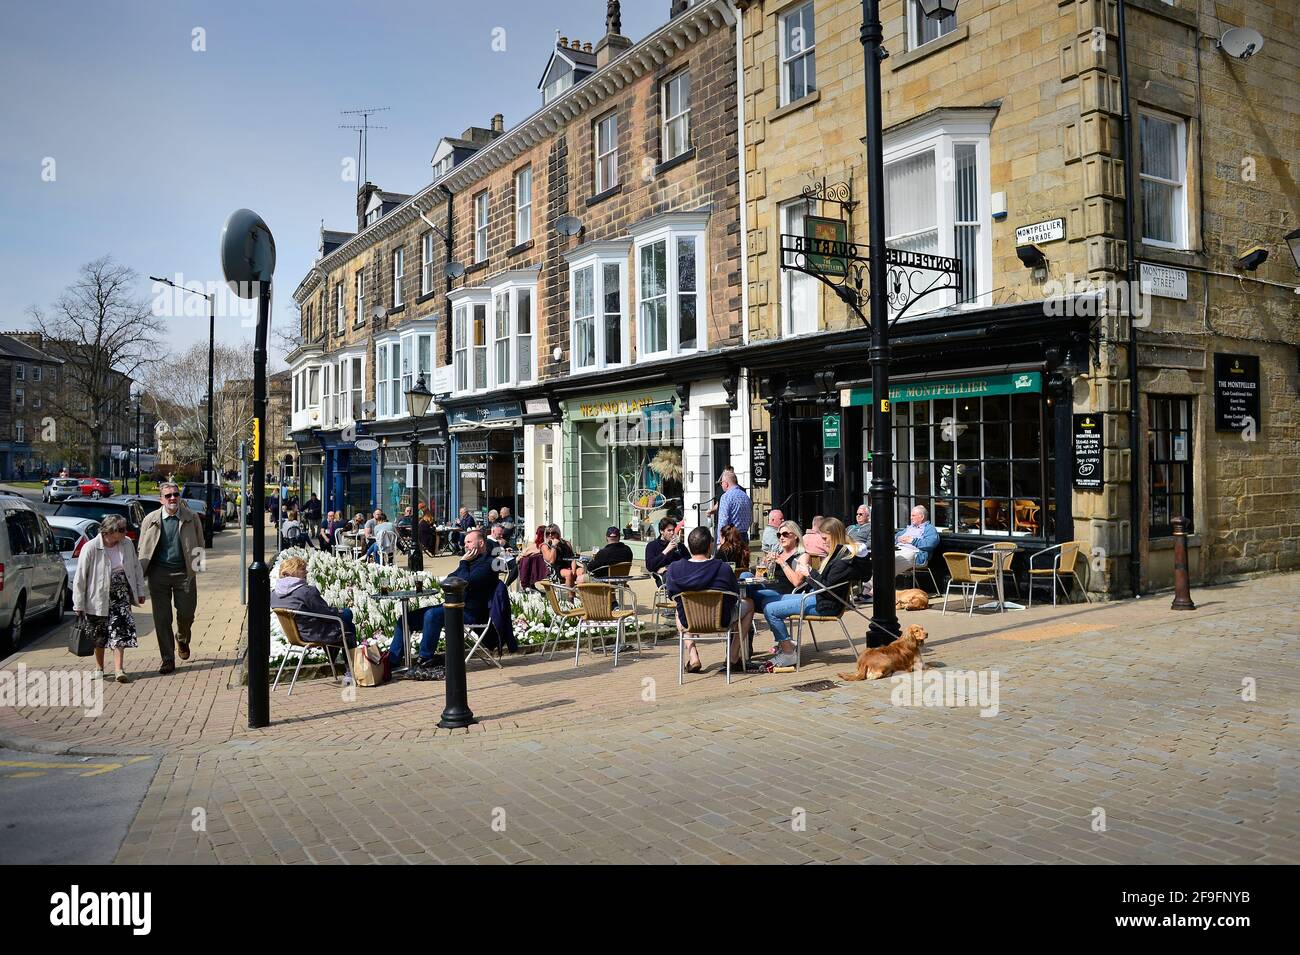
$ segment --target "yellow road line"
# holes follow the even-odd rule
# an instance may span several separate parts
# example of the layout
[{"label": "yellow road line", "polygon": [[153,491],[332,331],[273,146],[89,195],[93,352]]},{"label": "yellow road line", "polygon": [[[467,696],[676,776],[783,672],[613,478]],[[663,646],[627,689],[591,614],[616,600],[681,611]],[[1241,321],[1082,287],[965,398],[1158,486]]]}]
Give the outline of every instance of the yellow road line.
[{"label": "yellow road line", "polygon": [[6,774],[7,778],[27,778],[31,775],[42,775],[44,770],[73,770],[83,778],[103,775],[149,758],[148,756],[137,756],[122,762],[89,763],[83,762],[70,763],[66,762],[42,762],[11,760],[0,760],[0,769],[33,770],[43,771],[32,774],[20,773]]}]

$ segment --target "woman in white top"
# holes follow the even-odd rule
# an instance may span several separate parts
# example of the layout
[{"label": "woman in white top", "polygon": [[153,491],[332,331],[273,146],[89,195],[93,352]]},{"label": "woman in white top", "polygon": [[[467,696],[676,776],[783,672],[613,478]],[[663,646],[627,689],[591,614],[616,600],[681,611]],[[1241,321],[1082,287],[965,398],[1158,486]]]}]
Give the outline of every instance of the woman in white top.
[{"label": "woman in white top", "polygon": [[114,649],[117,683],[129,683],[130,679],[124,671],[124,649],[137,647],[137,632],[132,613],[132,602],[144,605],[148,591],[133,542],[126,537],[127,521],[119,515],[109,515],[102,520],[99,534],[82,547],[73,588],[73,605],[79,620],[89,619],[95,649],[96,667],[95,676],[102,678],[105,648]]}]

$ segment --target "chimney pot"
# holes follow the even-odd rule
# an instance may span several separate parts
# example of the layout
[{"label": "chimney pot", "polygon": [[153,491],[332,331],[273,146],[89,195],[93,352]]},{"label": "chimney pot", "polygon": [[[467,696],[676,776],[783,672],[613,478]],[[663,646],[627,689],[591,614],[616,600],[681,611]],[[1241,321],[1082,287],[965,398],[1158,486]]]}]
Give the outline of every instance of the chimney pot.
[{"label": "chimney pot", "polygon": [[493,116],[491,123],[491,129],[495,132],[504,132],[504,118],[502,113],[498,113]]},{"label": "chimney pot", "polygon": [[591,53],[593,48],[591,43],[592,42],[588,41],[583,43],[583,48],[584,52]]},{"label": "chimney pot", "polygon": [[567,47],[568,43],[567,37],[560,36],[557,44],[561,47]]}]

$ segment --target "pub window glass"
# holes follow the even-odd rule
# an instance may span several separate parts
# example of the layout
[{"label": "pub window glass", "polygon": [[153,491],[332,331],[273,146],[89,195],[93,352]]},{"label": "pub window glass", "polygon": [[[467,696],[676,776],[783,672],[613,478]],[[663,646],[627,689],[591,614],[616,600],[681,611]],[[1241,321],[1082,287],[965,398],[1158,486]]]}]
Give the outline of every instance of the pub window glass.
[{"label": "pub window glass", "polygon": [[1150,396],[1148,441],[1150,520],[1150,536],[1167,536],[1172,533],[1172,520],[1176,515],[1186,518],[1186,530],[1192,533],[1192,439],[1193,399],[1168,396]]}]

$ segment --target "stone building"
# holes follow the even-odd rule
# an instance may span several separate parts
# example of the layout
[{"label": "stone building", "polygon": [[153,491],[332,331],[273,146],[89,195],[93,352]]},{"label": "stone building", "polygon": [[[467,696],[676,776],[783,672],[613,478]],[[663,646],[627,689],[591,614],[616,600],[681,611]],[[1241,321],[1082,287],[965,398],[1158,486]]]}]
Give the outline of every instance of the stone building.
[{"label": "stone building", "polygon": [[46,472],[57,473],[64,463],[50,400],[59,387],[61,361],[9,335],[0,335],[0,478],[20,480]]},{"label": "stone building", "polygon": [[[1125,150],[1116,3],[1102,0],[961,1],[954,18],[928,23],[914,0],[881,3],[887,59],[882,61],[886,234],[891,249],[961,260],[953,274],[902,266],[890,272],[894,356],[890,398],[900,527],[913,503],[927,506],[949,551],[1011,539],[1031,553],[1064,541],[1082,541],[1092,590],[1127,593],[1138,565],[1144,589],[1171,583],[1171,517],[1190,518],[1193,579],[1296,566],[1297,503],[1283,492],[1300,464],[1289,425],[1296,413],[1296,268],[1282,236],[1298,224],[1295,154],[1297,49],[1295,17],[1281,0],[1215,4],[1213,16],[1184,1],[1127,0],[1127,35],[1132,141],[1134,273],[1143,276],[1146,293],[1126,283]],[[866,243],[861,5],[848,0],[742,3],[748,363],[755,384],[754,425],[770,441],[772,480],[758,495],[805,522],[814,514],[851,515],[870,485],[868,331],[828,286],[789,265],[802,264],[794,236],[819,235]],[[1249,387],[1259,358],[1262,417],[1252,429],[1216,430],[1215,355]],[[1247,62],[1230,58],[1213,43],[1230,26],[1252,26],[1271,39]],[[1239,259],[1253,245],[1273,250],[1254,271]],[[1137,388],[1128,365],[1131,331],[1136,332]],[[1084,459],[1088,433],[1101,434],[1095,461]]]}]

